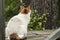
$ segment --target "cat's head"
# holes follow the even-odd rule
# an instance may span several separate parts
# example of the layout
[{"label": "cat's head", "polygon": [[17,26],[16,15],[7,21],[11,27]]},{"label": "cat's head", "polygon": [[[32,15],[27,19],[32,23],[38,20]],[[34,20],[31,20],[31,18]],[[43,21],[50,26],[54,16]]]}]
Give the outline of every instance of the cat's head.
[{"label": "cat's head", "polygon": [[22,14],[28,14],[30,11],[30,6],[24,7],[26,6],[20,6],[20,10]]}]

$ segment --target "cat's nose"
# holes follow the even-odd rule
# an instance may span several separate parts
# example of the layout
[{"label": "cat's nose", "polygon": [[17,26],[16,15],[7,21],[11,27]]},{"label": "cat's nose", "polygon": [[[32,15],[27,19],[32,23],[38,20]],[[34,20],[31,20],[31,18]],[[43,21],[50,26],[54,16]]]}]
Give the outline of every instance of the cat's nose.
[{"label": "cat's nose", "polygon": [[25,8],[24,12],[26,15],[28,13],[26,9]]}]

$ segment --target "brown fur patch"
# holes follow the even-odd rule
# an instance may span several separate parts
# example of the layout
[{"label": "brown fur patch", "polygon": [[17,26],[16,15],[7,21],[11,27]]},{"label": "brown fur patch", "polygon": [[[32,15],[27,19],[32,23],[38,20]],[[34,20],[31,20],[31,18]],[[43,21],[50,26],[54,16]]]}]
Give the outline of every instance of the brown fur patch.
[{"label": "brown fur patch", "polygon": [[28,14],[28,13],[30,10],[30,6],[24,7],[25,6],[20,6],[21,13]]},{"label": "brown fur patch", "polygon": [[20,40],[20,39],[16,33],[14,33],[10,35],[10,40]]}]

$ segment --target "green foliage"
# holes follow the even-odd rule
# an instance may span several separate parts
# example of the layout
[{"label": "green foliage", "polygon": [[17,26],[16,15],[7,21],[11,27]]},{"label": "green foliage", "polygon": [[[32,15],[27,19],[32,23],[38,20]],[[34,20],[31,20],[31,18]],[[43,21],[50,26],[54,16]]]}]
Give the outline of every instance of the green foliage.
[{"label": "green foliage", "polygon": [[42,30],[43,28],[42,27],[42,23],[47,21],[46,14],[44,13],[41,15],[36,12],[34,11],[36,10],[32,10],[31,16],[31,20],[29,24],[29,30]]},{"label": "green foliage", "polygon": [[19,9],[20,4],[20,0],[5,0],[6,5],[5,8],[6,15],[5,13],[6,17],[5,15],[6,19],[5,20],[7,21],[13,16],[19,13],[19,11],[20,7]]}]

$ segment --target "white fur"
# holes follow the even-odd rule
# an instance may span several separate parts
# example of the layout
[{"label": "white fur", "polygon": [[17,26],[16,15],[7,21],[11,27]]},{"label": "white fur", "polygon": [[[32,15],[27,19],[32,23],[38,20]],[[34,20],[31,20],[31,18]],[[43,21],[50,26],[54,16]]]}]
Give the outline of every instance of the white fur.
[{"label": "white fur", "polygon": [[8,39],[9,39],[9,35],[13,33],[17,33],[18,34],[20,38],[26,37],[27,35],[27,29],[28,23],[29,25],[31,11],[27,14],[23,14],[19,13],[18,15],[12,17],[9,21],[5,30],[5,35],[7,38]]}]

